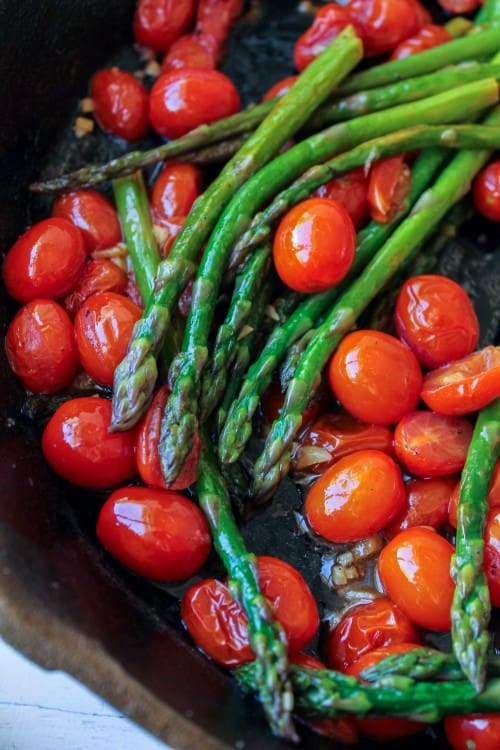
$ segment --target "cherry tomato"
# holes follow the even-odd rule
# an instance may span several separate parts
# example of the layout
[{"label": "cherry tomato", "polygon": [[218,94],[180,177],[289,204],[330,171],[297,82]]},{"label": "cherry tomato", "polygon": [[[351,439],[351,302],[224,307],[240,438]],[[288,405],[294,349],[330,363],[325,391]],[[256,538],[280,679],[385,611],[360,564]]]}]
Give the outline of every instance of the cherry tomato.
[{"label": "cherry tomato", "polygon": [[403,41],[394,49],[390,57],[391,60],[402,59],[425,50],[433,48],[452,40],[452,36],[445,27],[430,23],[423,26],[414,35]]},{"label": "cherry tomato", "polygon": [[497,506],[491,508],[487,517],[485,533],[484,568],[490,593],[491,602],[494,607],[500,607],[500,510]]},{"label": "cherry tomato", "polygon": [[79,309],[87,299],[95,293],[111,291],[120,294],[124,293],[127,288],[128,282],[127,274],[115,263],[105,258],[87,261],[76,285],[70,293],[63,300],[64,307],[70,316],[74,317]]},{"label": "cherry tomato", "polygon": [[444,9],[450,13],[457,15],[468,13],[472,12],[481,5],[481,0],[438,0],[439,5]]},{"label": "cherry tomato", "polygon": [[451,626],[450,619],[450,611],[454,589],[454,585],[450,575],[450,565],[454,547],[434,530],[421,526],[403,530],[398,534],[382,549],[378,561],[378,570],[381,582],[386,593],[416,625],[434,631],[449,631]]},{"label": "cherry tomato", "polygon": [[205,34],[214,38],[220,46],[225,41],[231,25],[241,16],[244,8],[243,0],[199,0],[197,11],[196,31],[200,31]]},{"label": "cherry tomato", "polygon": [[351,218],[356,229],[360,229],[366,222],[369,216],[368,193],[368,178],[363,168],[358,168],[321,186],[316,190],[316,194],[320,197],[336,201],[343,205]]},{"label": "cherry tomato", "polygon": [[79,362],[74,339],[73,325],[64,309],[57,303],[51,300],[37,299],[28,303],[19,310],[9,325],[5,340],[6,354],[11,368],[27,389],[36,393],[55,393],[69,385],[76,374]]},{"label": "cherry tomato", "polygon": [[150,120],[157,133],[169,139],[175,139],[203,124],[209,124],[239,111],[240,107],[240,100],[238,92],[230,79],[219,71],[193,68],[185,68],[178,70],[172,70],[160,76],[152,87],[150,98]]},{"label": "cherry tomato", "polygon": [[500,221],[500,160],[496,160],[487,165],[477,176],[473,184],[473,193],[472,191],[474,206],[477,211],[487,218],[496,222]]},{"label": "cherry tomato", "polygon": [[448,518],[448,508],[455,483],[455,477],[446,476],[430,478],[418,478],[408,481],[406,485],[407,500],[405,505],[392,521],[384,530],[384,534],[387,539],[391,539],[402,530],[415,526],[430,526],[438,531],[444,526]]},{"label": "cherry tomato", "polygon": [[63,218],[50,218],[38,222],[21,235],[7,253],[3,267],[3,276],[5,285],[9,294],[21,304],[37,298],[55,299],[68,293],[76,283],[86,261],[86,254],[82,234],[73,224]]},{"label": "cherry tomato", "polygon": [[94,295],[88,299],[79,310],[75,318],[75,332],[77,348],[83,368],[93,378],[101,384],[111,386],[113,382],[114,371],[125,355],[134,325],[141,316],[141,309],[128,298],[113,292],[103,292]]},{"label": "cherry tomato", "polygon": [[344,543],[357,541],[379,531],[388,524],[403,506],[405,499],[405,490],[400,470],[392,458],[383,452],[376,450],[361,450],[343,457],[314,482],[307,495],[304,507],[305,516],[312,529],[321,536],[332,542]]},{"label": "cherry tomato", "polygon": [[340,203],[322,198],[312,198],[297,204],[283,217],[277,229],[273,244],[273,256],[276,270],[283,282],[296,291],[310,293],[325,290],[340,282],[350,270],[355,255],[356,237],[354,226],[348,213]]},{"label": "cherry tomato", "polygon": [[419,401],[422,379],[420,367],[414,354],[396,338],[388,334],[372,330],[359,330],[346,335],[331,360],[327,370],[332,391],[346,410],[355,417],[368,423],[391,425],[397,422],[406,414],[414,409]]},{"label": "cherry tomato", "polygon": [[136,9],[133,27],[135,40],[139,44],[149,48],[156,52],[163,52],[179,37],[186,31],[193,18],[196,4],[194,0],[139,0]]},{"label": "cherry tomato", "polygon": [[367,197],[370,215],[373,220],[382,223],[388,223],[401,209],[405,198],[410,188],[410,171],[408,166],[404,161],[404,155],[397,155],[379,161],[373,164],[370,170]]},{"label": "cherry tomato", "polygon": [[262,101],[266,101],[272,99],[276,97],[281,97],[288,92],[293,84],[294,84],[298,77],[297,75],[292,75],[280,80],[276,83],[266,92],[262,98]]},{"label": "cherry tomato", "polygon": [[500,395],[500,347],[488,346],[480,350],[428,373],[423,380],[421,395],[422,399],[430,408],[439,413],[452,416],[457,415],[469,414],[481,409]]},{"label": "cherry tomato", "polygon": [[211,546],[211,535],[204,515],[195,503],[177,492],[143,487],[132,486],[118,489],[113,492],[100,510],[96,530],[100,542],[120,562],[141,576],[164,583],[171,583],[184,580],[197,572],[207,559]]},{"label": "cherry tomato", "polygon": [[316,473],[323,472],[344,456],[362,449],[376,449],[389,454],[393,454],[393,434],[391,429],[382,425],[371,425],[363,423],[346,414],[339,414],[323,413],[307,430],[300,440],[300,444],[294,455],[294,470]]},{"label": "cherry tomato", "polygon": [[494,714],[479,714],[463,716],[450,716],[445,718],[444,725],[446,736],[453,750],[497,750],[500,746],[500,715],[496,713]]},{"label": "cherry tomato", "polygon": [[48,422],[42,437],[42,450],[47,461],[58,474],[74,484],[91,489],[107,489],[118,485],[132,478],[136,472],[135,448],[136,436],[136,429],[113,433],[109,431],[111,420],[111,401],[97,397],[82,397],[69,400],[59,407]]},{"label": "cherry tomato", "polygon": [[100,127],[106,132],[132,142],[143,137],[148,133],[150,128],[148,116],[148,93],[142,83],[129,72],[115,68],[99,70],[91,79],[90,93],[94,106],[93,114]]},{"label": "cherry tomato", "polygon": [[166,224],[168,229],[168,221],[177,216],[187,216],[194,202],[201,192],[203,179],[201,171],[194,165],[188,163],[174,162],[166,162],[162,168],[154,183],[151,193],[151,210],[154,223],[162,226]]},{"label": "cherry tomato", "polygon": [[[495,466],[491,480],[488,493],[488,503],[491,509],[500,506],[500,461],[498,461]],[[457,524],[457,511],[459,499],[460,481],[457,481],[451,494],[448,511],[449,515],[448,519],[450,524],[455,528]]]},{"label": "cherry tomato", "polygon": [[319,55],[342,30],[352,23],[351,17],[348,9],[335,3],[328,3],[319,9],[315,16],[312,24],[297,41],[294,48],[294,63],[297,70],[302,71]]},{"label": "cherry tomato", "polygon": [[425,274],[408,278],[401,288],[397,299],[395,315],[395,324],[398,335],[413,351],[423,367],[432,369],[470,354],[476,347],[479,337],[479,322],[471,301],[465,290],[454,281],[440,274]]},{"label": "cherry tomato", "polygon": [[385,646],[409,641],[419,643],[420,637],[415,627],[408,617],[392,602],[384,597],[378,597],[371,602],[357,605],[349,609],[329,636],[326,649],[326,660],[329,667],[343,672],[362,655]]},{"label": "cherry tomato", "polygon": [[356,29],[362,40],[365,56],[370,57],[392,51],[397,45],[417,32],[423,17],[417,8],[418,4],[412,0],[351,0],[347,7]]},{"label": "cherry tomato", "polygon": [[[169,392],[168,385],[163,385],[158,389],[148,410],[139,427],[137,438],[136,454],[138,470],[143,482],[149,486],[166,489],[165,481],[162,474],[158,450],[161,422]],[[187,488],[195,482],[197,475],[197,469],[200,450],[200,442],[199,437],[196,433],[193,443],[193,448],[186,459],[176,481],[170,485],[169,490],[178,490]]]},{"label": "cherry tomato", "polygon": [[461,417],[448,417],[434,412],[422,411],[416,411],[408,414],[399,422],[395,429],[394,438],[394,444],[396,456],[409,472],[418,476],[442,476],[461,471],[465,462],[469,445],[472,437],[473,428],[469,421]]},{"label": "cherry tomato", "polygon": [[64,194],[57,198],[52,207],[52,216],[65,218],[74,224],[81,231],[85,244],[86,249],[89,254],[97,250],[107,249],[116,245],[121,239],[121,229],[116,210],[106,198],[97,191],[89,189],[83,189]]},{"label": "cherry tomato", "polygon": [[217,67],[218,51],[218,45],[212,37],[202,33],[198,33],[182,36],[173,43],[166,54],[161,65],[161,73],[165,73],[171,70],[185,68],[215,69]]}]

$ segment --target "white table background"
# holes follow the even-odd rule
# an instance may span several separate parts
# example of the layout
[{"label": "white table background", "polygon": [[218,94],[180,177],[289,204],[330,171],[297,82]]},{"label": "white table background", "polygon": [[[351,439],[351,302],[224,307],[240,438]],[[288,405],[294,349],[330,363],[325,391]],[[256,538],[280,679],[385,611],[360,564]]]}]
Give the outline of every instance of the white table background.
[{"label": "white table background", "polygon": [[49,672],[33,664],[0,639],[0,750],[109,750],[114,747],[123,750],[173,750],[140,728],[71,677],[60,672]]}]

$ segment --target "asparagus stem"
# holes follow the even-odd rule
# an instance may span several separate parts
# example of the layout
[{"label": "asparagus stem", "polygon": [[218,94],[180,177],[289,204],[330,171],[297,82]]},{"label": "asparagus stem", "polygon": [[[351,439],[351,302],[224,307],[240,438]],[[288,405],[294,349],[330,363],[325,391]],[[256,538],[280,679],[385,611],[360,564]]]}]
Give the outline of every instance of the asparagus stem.
[{"label": "asparagus stem", "polygon": [[499,0],[486,0],[482,6],[479,9],[474,19],[474,24],[481,24],[500,19],[500,4]]},{"label": "asparagus stem", "polygon": [[492,472],[500,453],[500,398],[479,412],[461,479],[457,519],[456,549],[452,563],[452,574],[456,585],[451,612],[452,618],[452,644],[454,653],[464,672],[478,692],[482,690],[486,679],[488,650],[490,641],[488,627],[491,610],[488,585],[483,571],[484,535],[488,505],[487,494]]}]

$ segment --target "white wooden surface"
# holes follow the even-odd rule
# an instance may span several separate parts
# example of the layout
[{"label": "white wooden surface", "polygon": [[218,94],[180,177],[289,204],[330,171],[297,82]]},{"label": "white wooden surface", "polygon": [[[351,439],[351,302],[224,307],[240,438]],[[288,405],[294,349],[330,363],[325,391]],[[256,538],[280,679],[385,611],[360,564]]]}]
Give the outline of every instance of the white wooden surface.
[{"label": "white wooden surface", "polygon": [[48,672],[33,664],[0,639],[0,750],[108,750],[116,748],[120,750],[172,750],[133,723],[69,676],[58,672]]}]

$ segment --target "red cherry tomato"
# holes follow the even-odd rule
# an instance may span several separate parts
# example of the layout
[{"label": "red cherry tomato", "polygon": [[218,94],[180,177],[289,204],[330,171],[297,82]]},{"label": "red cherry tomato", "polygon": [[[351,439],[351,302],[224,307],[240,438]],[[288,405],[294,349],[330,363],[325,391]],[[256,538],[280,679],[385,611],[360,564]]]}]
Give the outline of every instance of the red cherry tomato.
[{"label": "red cherry tomato", "polygon": [[[165,481],[162,474],[158,450],[161,422],[169,392],[168,385],[163,385],[157,391],[149,408],[138,429],[136,452],[138,470],[143,482],[149,486],[166,489]],[[172,490],[179,490],[187,488],[196,481],[198,461],[200,450],[200,443],[199,436],[195,435],[192,449],[185,461],[176,481],[168,488]]]},{"label": "red cherry tomato", "polygon": [[425,50],[433,48],[452,40],[452,36],[445,27],[432,24],[427,24],[419,29],[416,34],[401,42],[393,51],[390,57],[391,60],[402,59]]},{"label": "red cherry tomato", "polygon": [[73,224],[63,218],[50,218],[38,222],[21,235],[7,253],[3,267],[3,279],[8,292],[13,298],[22,303],[39,298],[54,299],[62,296],[69,292],[77,282],[86,261],[86,254],[82,234]]},{"label": "red cherry tomato", "polygon": [[471,301],[465,290],[454,281],[440,274],[426,274],[408,278],[401,288],[397,299],[395,315],[395,324],[398,335],[413,351],[423,367],[433,369],[456,359],[464,357],[474,351],[479,337],[479,322]]},{"label": "red cherry tomato", "polygon": [[76,374],[79,362],[74,339],[73,325],[64,309],[55,301],[39,299],[29,302],[19,310],[9,325],[5,339],[6,353],[11,368],[27,389],[36,393],[56,393],[70,384]]},{"label": "red cherry tomato", "polygon": [[335,3],[329,3],[319,9],[315,16],[312,24],[297,41],[294,48],[294,63],[297,70],[302,71],[319,55],[342,30],[352,23],[351,17],[348,9]]},{"label": "red cherry tomato", "polygon": [[203,513],[191,500],[176,492],[144,487],[131,486],[115,490],[106,501],[99,514],[96,530],[100,542],[120,562],[141,576],[164,583],[171,583],[184,580],[197,572],[207,559],[211,546],[210,532]]},{"label": "red cherry tomato", "polygon": [[[488,503],[490,508],[494,508],[500,506],[500,461],[498,461],[495,466],[491,480],[488,493]],[[460,481],[456,482],[450,498],[449,507],[448,511],[449,515],[448,519],[450,524],[455,528],[457,524],[457,511],[459,499]]]},{"label": "red cherry tomato", "polygon": [[175,139],[203,124],[209,124],[239,111],[240,107],[240,100],[238,92],[230,79],[219,71],[193,68],[185,68],[178,70],[173,70],[160,76],[153,86],[150,96],[150,120],[157,133],[169,139]]},{"label": "red cherry tomato", "polygon": [[136,472],[135,449],[136,429],[113,433],[109,431],[111,420],[111,401],[96,397],[82,397],[69,400],[59,407],[48,422],[42,437],[42,450],[47,461],[58,474],[74,484],[91,489],[107,489],[118,485],[132,478]]},{"label": "red cherry tomato", "polygon": [[370,57],[392,51],[397,45],[417,32],[420,26],[423,16],[418,9],[418,3],[413,0],[351,0],[347,7],[356,28],[363,42],[365,56]]},{"label": "red cherry tomato", "polygon": [[490,593],[491,602],[494,607],[500,607],[500,509],[498,507],[492,507],[488,514],[487,519],[485,532],[484,567]]},{"label": "red cherry tomato", "polygon": [[52,207],[52,216],[65,218],[74,224],[81,231],[85,244],[86,249],[89,254],[95,251],[110,248],[121,241],[121,230],[116,210],[106,198],[97,191],[89,189],[83,189],[64,194],[57,198]]},{"label": "red cherry tomato", "polygon": [[408,617],[392,602],[385,597],[375,598],[372,602],[357,605],[349,609],[329,636],[326,651],[326,660],[329,668],[344,671],[362,655],[385,646],[409,641],[419,643],[420,637],[415,627]]},{"label": "red cherry tomato", "polygon": [[194,0],[139,0],[136,9],[133,28],[135,40],[139,44],[149,48],[156,52],[163,52],[179,37],[186,31],[193,18],[196,4]]},{"label": "red cherry tomato", "polygon": [[356,243],[355,229],[348,213],[340,203],[322,198],[312,198],[297,204],[283,217],[276,231],[273,246],[273,256],[276,270],[283,282],[296,291],[310,293],[325,290],[340,282],[350,270],[354,258]]},{"label": "red cherry tomato", "polygon": [[378,560],[378,570],[381,582],[386,593],[416,625],[434,631],[450,631],[450,611],[454,589],[454,585],[450,575],[450,566],[455,547],[433,530],[422,526],[410,528],[400,532],[383,548]]},{"label": "red cherry tomato", "polygon": [[63,303],[66,310],[71,317],[74,317],[79,309],[87,299],[95,293],[111,291],[120,294],[124,293],[127,288],[128,282],[127,274],[115,263],[105,258],[92,260],[89,260],[85,265],[76,285],[70,293],[64,299]]},{"label": "red cherry tomato", "polygon": [[293,84],[294,84],[298,77],[297,75],[292,75],[280,80],[276,83],[266,92],[262,98],[262,101],[266,101],[272,99],[276,97],[281,97],[288,92]]},{"label": "red cherry tomato", "polygon": [[349,454],[362,449],[373,449],[382,451],[389,454],[393,454],[393,434],[391,429],[385,426],[364,424],[346,414],[336,414],[324,413],[311,425],[300,439],[300,444],[294,455],[294,470],[316,473],[322,473],[331,466],[339,459]]},{"label": "red cherry tomato", "polygon": [[328,375],[331,388],[334,394],[347,411],[356,418],[369,423],[390,425],[396,423],[406,414],[414,409],[418,403],[422,381],[422,376],[419,364],[413,353],[396,338],[388,334],[372,330],[360,330],[349,334],[345,337],[330,361],[328,368]]},{"label": "red cherry tomato", "polygon": [[474,206],[478,212],[487,218],[496,222],[500,222],[500,160],[496,160],[487,165],[477,176],[473,184],[473,198]]},{"label": "red cherry tomato", "polygon": [[442,476],[461,471],[465,462],[469,445],[472,437],[473,428],[469,421],[460,417],[448,417],[434,412],[422,411],[415,411],[403,417],[396,427],[394,435],[394,444],[396,456],[409,472],[418,476]]},{"label": "red cherry tomato", "polygon": [[220,45],[225,41],[231,25],[243,14],[244,4],[242,0],[199,0],[197,11],[196,31],[199,31],[214,38]]},{"label": "red cherry tomato", "polygon": [[497,750],[500,746],[500,716],[497,712],[496,714],[479,714],[464,716],[450,716],[445,718],[444,725],[446,736],[453,750]]},{"label": "red cherry tomato", "polygon": [[150,128],[148,116],[148,93],[142,83],[129,72],[115,68],[100,70],[91,78],[90,93],[94,106],[94,116],[100,127],[106,132],[132,142],[143,137],[148,133]]},{"label": "red cherry tomato", "polygon": [[481,0],[438,0],[439,5],[444,9],[450,13],[457,15],[468,13],[472,12],[481,5]]},{"label": "red cherry tomato", "polygon": [[369,216],[368,195],[368,179],[363,168],[359,168],[348,172],[348,173],[325,184],[317,189],[315,194],[321,197],[336,201],[343,205],[351,218],[356,229],[360,229],[366,222]]},{"label": "red cherry tomato", "polygon": [[500,347],[487,346],[483,349],[441,367],[429,373],[424,377],[421,394],[422,399],[430,408],[439,413],[452,416],[457,415],[469,414],[481,409],[500,395]]},{"label": "red cherry tomato", "polygon": [[113,292],[102,292],[92,296],[82,305],[75,318],[75,332],[77,348],[83,368],[93,378],[98,382],[109,386],[113,384],[114,371],[125,355],[134,325],[141,316],[141,309],[128,298]]},{"label": "red cherry tomato", "polygon": [[331,542],[344,543],[357,541],[379,531],[388,524],[403,506],[405,499],[405,490],[400,470],[392,458],[383,452],[375,450],[361,450],[343,457],[314,482],[307,495],[304,507],[305,516],[312,529],[318,534]]},{"label": "red cherry tomato", "polygon": [[166,162],[155,181],[151,193],[151,210],[154,223],[162,226],[166,224],[168,229],[168,221],[178,216],[187,216],[194,202],[201,192],[203,179],[201,171],[194,165],[188,163],[174,162]]},{"label": "red cherry tomato", "polygon": [[404,161],[404,155],[398,155],[375,162],[370,170],[367,197],[370,215],[373,220],[382,223],[387,223],[401,210],[404,200],[410,188],[410,171],[408,166]]},{"label": "red cherry tomato", "polygon": [[387,539],[391,539],[402,530],[415,526],[430,526],[438,531],[444,526],[448,518],[448,508],[455,483],[455,477],[418,478],[408,481],[406,485],[407,499],[406,504],[393,520],[383,531]]},{"label": "red cherry tomato", "polygon": [[200,33],[182,36],[173,43],[166,54],[161,65],[161,73],[166,73],[172,70],[184,68],[214,69],[217,67],[218,51],[218,45],[215,39],[205,34]]}]

